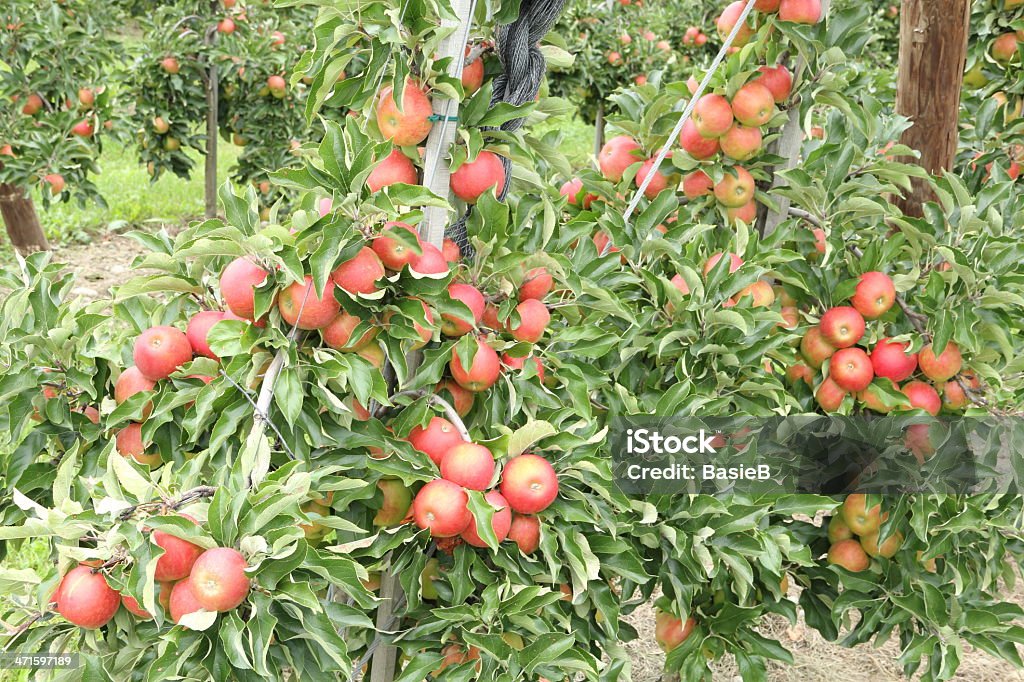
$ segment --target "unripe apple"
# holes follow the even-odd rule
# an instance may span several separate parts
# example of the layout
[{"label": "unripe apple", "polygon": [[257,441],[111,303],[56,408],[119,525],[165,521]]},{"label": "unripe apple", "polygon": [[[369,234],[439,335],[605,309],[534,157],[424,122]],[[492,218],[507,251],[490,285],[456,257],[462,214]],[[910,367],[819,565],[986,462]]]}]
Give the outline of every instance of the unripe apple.
[{"label": "unripe apple", "polygon": [[740,166],[735,166],[730,169],[726,169],[723,179],[715,186],[714,193],[719,203],[728,208],[738,208],[744,206],[754,199],[756,184],[750,173],[744,168]]},{"label": "unripe apple", "polygon": [[389,478],[378,479],[377,486],[383,497],[382,503],[373,520],[373,525],[380,527],[392,527],[401,523],[408,515],[412,502],[412,493],[399,478]]},{"label": "unripe apple", "polygon": [[821,20],[822,14],[822,7],[821,0],[781,0],[779,11],[779,20],[801,24],[816,24]]},{"label": "unripe apple", "polygon": [[841,389],[848,392],[856,393],[867,389],[874,377],[872,363],[867,354],[860,348],[853,347],[837,350],[829,360],[830,376]]},{"label": "unripe apple", "polygon": [[626,170],[635,163],[640,163],[642,149],[638,142],[629,136],[617,136],[608,141],[602,148],[598,158],[600,170],[605,179],[617,183],[621,180]]},{"label": "unripe apple", "polygon": [[486,304],[483,294],[473,285],[455,282],[448,286],[448,294],[453,301],[459,301],[469,308],[473,322],[469,322],[452,314],[442,314],[441,330],[446,336],[457,337],[468,333],[482,322]]},{"label": "unripe apple", "polygon": [[800,348],[801,354],[810,366],[816,369],[820,369],[826,360],[832,357],[836,350],[836,347],[829,343],[825,338],[820,328],[816,326],[811,328],[806,332],[801,341]]},{"label": "unripe apple", "polygon": [[[724,39],[730,34],[734,27],[738,24],[747,4],[742,0],[737,0],[726,7],[716,22],[717,29],[720,36]],[[748,43],[755,33],[749,25],[744,24],[737,33],[732,45],[737,48],[742,47]]]},{"label": "unripe apple", "polygon": [[479,336],[476,340],[477,349],[468,368],[464,368],[456,347],[453,351],[449,367],[453,377],[458,384],[473,392],[480,392],[489,389],[497,380],[500,374],[500,360],[496,352]]},{"label": "unripe apple", "polygon": [[775,98],[771,90],[763,83],[756,80],[746,84],[737,91],[732,100],[732,105],[733,114],[738,121],[745,126],[758,127],[765,125],[772,119],[775,111]]},{"label": "unripe apple", "polygon": [[501,159],[497,154],[486,150],[480,152],[476,159],[465,162],[451,175],[450,184],[453,194],[468,204],[475,204],[486,191],[492,190],[496,197],[504,190],[506,178],[505,169]]},{"label": "unripe apple", "polygon": [[62,579],[54,597],[57,604],[57,612],[67,620],[75,625],[88,629],[97,629],[108,623],[113,617],[119,607],[121,602],[119,593],[109,587],[103,574],[86,565],[79,565],[68,572]]},{"label": "unripe apple", "polygon": [[734,124],[734,117],[732,108],[728,100],[722,95],[711,93],[704,95],[699,99],[692,112],[692,119],[699,134],[705,138],[718,138],[725,134]]},{"label": "unripe apple", "polygon": [[536,516],[515,514],[512,519],[510,528],[508,534],[508,539],[515,542],[523,554],[531,554],[539,548],[540,540],[540,524],[539,520]]},{"label": "unripe apple", "polygon": [[331,280],[341,289],[354,296],[358,294],[373,294],[380,290],[376,283],[385,276],[384,266],[377,254],[370,248],[363,246],[355,256],[339,265],[331,274]]},{"label": "unripe apple", "polygon": [[[147,378],[136,367],[132,366],[126,369],[119,375],[114,387],[114,394],[115,402],[119,405],[137,393],[154,390],[156,382]],[[154,408],[151,400],[144,406],[142,415],[143,419],[148,418]]]},{"label": "unripe apple", "polygon": [[1001,35],[992,42],[990,53],[997,62],[1005,64],[1011,61],[1017,53],[1018,49],[1018,38],[1016,34],[1012,32],[1008,32]]},{"label": "unripe apple", "polygon": [[[185,540],[161,530],[154,530],[151,535],[152,542],[163,549],[164,554],[158,558],[153,579],[159,582],[164,582],[180,580],[188,576],[200,555],[204,552],[203,548]],[[196,524],[196,520],[192,517],[182,513],[181,517]]]},{"label": "unripe apple", "polygon": [[136,338],[133,351],[135,365],[144,376],[152,381],[158,381],[168,377],[179,368],[192,359],[193,350],[187,339],[186,335],[176,328],[168,326],[156,326],[145,331]]},{"label": "unripe apple", "polygon": [[233,548],[220,547],[207,550],[196,560],[189,577],[192,592],[197,603],[207,610],[221,612],[229,611],[237,607],[244,601],[250,590],[250,582],[245,570],[248,566],[242,554]]},{"label": "unripe apple", "polygon": [[379,370],[383,370],[386,360],[386,356],[382,347],[377,344],[371,343],[356,349],[355,354],[364,359]]},{"label": "unripe apple", "polygon": [[398,149],[394,149],[385,159],[375,166],[367,178],[366,183],[371,192],[375,193],[388,186],[400,183],[412,185],[416,185],[419,181],[416,167],[410,159]]},{"label": "unripe apple", "polygon": [[918,360],[922,373],[932,381],[941,382],[947,381],[960,372],[963,363],[962,356],[958,347],[955,343],[949,341],[943,351],[936,357],[932,343],[921,348]]},{"label": "unripe apple", "polygon": [[312,277],[307,275],[303,283],[295,282],[279,293],[278,306],[283,319],[290,325],[306,330],[321,329],[331,324],[339,314],[341,307],[334,295],[335,282],[328,280],[322,293],[318,293],[315,289]]},{"label": "unripe apple", "polygon": [[722,151],[729,157],[738,161],[747,161],[761,153],[763,138],[760,128],[735,125],[719,139]]},{"label": "unripe apple", "polygon": [[840,408],[847,394],[831,377],[825,379],[819,387],[815,394],[815,398],[819,406],[827,412],[835,412]]},{"label": "unripe apple", "polygon": [[196,598],[193,592],[190,578],[186,578],[175,583],[170,593],[168,604],[168,612],[173,623],[178,624],[183,616],[199,611],[203,608]]},{"label": "unripe apple", "polygon": [[547,308],[542,302],[535,299],[527,299],[519,304],[515,309],[520,321],[518,325],[510,327],[509,331],[516,340],[529,343],[536,343],[544,334],[550,321],[550,314]]},{"label": "unripe apple", "polygon": [[827,558],[829,565],[838,565],[851,572],[862,572],[870,567],[870,559],[856,539],[846,539],[838,542],[830,547]]},{"label": "unripe apple", "polygon": [[709,139],[702,136],[699,132],[695,123],[691,120],[687,120],[684,124],[680,134],[679,142],[684,151],[697,160],[704,160],[709,159],[716,155],[720,150],[720,144],[717,138]]},{"label": "unripe apple", "polygon": [[544,510],[556,499],[559,488],[557,475],[551,464],[545,458],[532,454],[523,454],[512,458],[507,462],[501,476],[500,491],[514,511],[520,514],[535,514]]},{"label": "unripe apple", "polygon": [[918,360],[917,354],[905,352],[910,343],[891,342],[888,338],[883,338],[877,343],[872,351],[871,358],[874,372],[877,376],[885,377],[897,382],[903,381],[911,376],[917,368]]},{"label": "unripe apple", "polygon": [[[957,380],[952,380],[941,385],[941,396],[944,409],[948,411],[958,411],[964,409],[970,403],[970,399],[967,393]],[[964,373],[963,380],[971,390],[978,391],[982,388],[981,382],[976,375]]]},{"label": "unripe apple", "polygon": [[851,347],[861,340],[864,335],[866,328],[865,320],[857,310],[848,306],[838,306],[827,311],[822,317],[820,323],[820,329],[826,341],[837,349]]},{"label": "unripe apple", "polygon": [[275,74],[268,77],[267,82],[267,86],[272,94],[279,99],[285,97],[287,86],[285,79],[281,76]]},{"label": "unripe apple", "polygon": [[463,532],[474,519],[468,508],[468,495],[462,487],[446,479],[436,479],[427,483],[417,494],[412,503],[413,518],[419,528],[429,530],[432,537],[438,538],[453,537]]},{"label": "unripe apple", "polygon": [[714,186],[712,179],[702,170],[696,170],[686,176],[683,181],[682,188],[685,196],[691,200],[711,194]]},{"label": "unripe apple", "polygon": [[223,271],[220,278],[220,287],[222,296],[230,311],[240,317],[251,321],[255,319],[255,289],[263,284],[269,276],[268,272],[246,257],[240,257],[231,262]]},{"label": "unripe apple", "polygon": [[543,300],[552,290],[554,286],[554,281],[550,273],[543,267],[538,267],[532,269],[527,272],[519,288],[518,295],[520,301],[524,301],[530,299]]},{"label": "unripe apple", "polygon": [[780,64],[774,67],[766,66],[761,66],[758,70],[760,74],[754,81],[763,84],[771,93],[776,104],[780,104],[785,102],[789,97],[792,91],[793,81],[793,77],[791,73],[785,65]]},{"label": "unripe apple", "polygon": [[841,511],[832,514],[827,529],[827,536],[830,543],[834,544],[842,540],[851,539],[854,537],[853,532],[846,523]]},{"label": "unripe apple", "polygon": [[441,461],[440,470],[442,478],[468,489],[481,491],[486,490],[489,486],[495,470],[495,463],[492,453],[484,446],[468,442],[462,442],[450,448]]},{"label": "unripe apple", "polygon": [[862,493],[855,493],[847,496],[843,503],[841,510],[843,519],[851,531],[858,536],[868,535],[878,531],[883,519],[880,505],[878,504],[868,509],[866,495]]},{"label": "unripe apple", "polygon": [[435,416],[430,419],[427,427],[415,426],[406,438],[414,448],[426,454],[439,467],[445,455],[454,447],[465,442],[457,428],[449,420]]},{"label": "unripe apple", "polygon": [[903,386],[901,390],[907,396],[911,409],[922,409],[933,416],[937,416],[941,409],[942,404],[939,395],[933,386],[921,381],[911,381]]}]

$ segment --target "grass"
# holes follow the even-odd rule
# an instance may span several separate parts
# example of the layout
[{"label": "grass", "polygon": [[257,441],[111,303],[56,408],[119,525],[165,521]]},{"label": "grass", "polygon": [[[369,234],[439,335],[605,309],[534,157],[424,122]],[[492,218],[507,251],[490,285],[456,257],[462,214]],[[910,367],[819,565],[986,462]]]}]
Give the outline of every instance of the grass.
[{"label": "grass", "polygon": [[[31,569],[43,576],[48,570],[51,562],[49,543],[43,539],[36,538],[27,540],[19,544],[7,543],[8,554],[0,564],[0,568]],[[30,670],[0,670],[0,682],[25,682],[30,679]],[[0,594],[0,599],[4,598]]]},{"label": "grass", "polygon": [[589,165],[593,152],[595,130],[593,124],[587,123],[576,116],[566,117],[552,118],[530,128],[530,133],[536,137],[540,137],[552,130],[558,130],[562,135],[563,142],[559,150],[566,155],[574,168],[579,168]]}]

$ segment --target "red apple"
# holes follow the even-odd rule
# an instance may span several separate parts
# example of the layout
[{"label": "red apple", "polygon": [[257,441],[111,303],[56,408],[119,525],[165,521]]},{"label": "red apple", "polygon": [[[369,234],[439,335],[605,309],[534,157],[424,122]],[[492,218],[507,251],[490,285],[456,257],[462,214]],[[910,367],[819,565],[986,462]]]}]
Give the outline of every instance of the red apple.
[{"label": "red apple", "polygon": [[803,357],[812,368],[820,369],[826,360],[830,358],[835,352],[836,348],[825,339],[820,328],[816,326],[809,329],[802,338],[800,348]]},{"label": "red apple", "polygon": [[375,193],[388,186],[399,183],[415,185],[419,182],[417,170],[412,161],[398,149],[394,149],[383,161],[376,165],[367,178],[366,183],[371,192]]},{"label": "red apple", "polygon": [[638,142],[629,136],[618,136],[607,141],[600,151],[598,159],[602,175],[609,181],[617,183],[621,180],[626,170],[635,163],[641,162],[640,154],[642,149]]},{"label": "red apple", "polygon": [[363,334],[359,339],[353,340],[351,335],[355,329],[363,320],[357,316],[349,314],[346,310],[341,310],[335,318],[326,326],[321,329],[321,335],[326,345],[341,352],[354,352],[363,347],[375,338],[378,330],[372,329]]},{"label": "red apple", "polygon": [[157,326],[146,330],[135,341],[133,353],[135,365],[144,377],[154,382],[168,377],[193,357],[193,350],[185,334],[171,326]]},{"label": "red apple", "polygon": [[755,127],[747,127],[740,125],[735,125],[719,139],[721,150],[729,157],[738,161],[747,161],[758,155],[761,151],[763,138],[760,129]]},{"label": "red apple", "polygon": [[210,330],[215,324],[225,319],[225,314],[221,311],[201,311],[191,317],[186,328],[186,337],[195,353],[217,361],[221,360],[210,348],[207,338]]},{"label": "red apple", "polygon": [[468,368],[464,368],[458,354],[457,349],[453,349],[452,358],[450,362],[450,369],[453,377],[458,384],[467,389],[474,392],[480,392],[489,389],[498,379],[500,372],[500,360],[496,352],[482,338],[476,337],[477,349]]},{"label": "red apple", "polygon": [[856,393],[864,390],[870,385],[874,377],[872,364],[870,358],[862,349],[854,347],[837,350],[829,360],[830,376],[843,391]]},{"label": "red apple", "polygon": [[746,84],[737,91],[732,100],[733,115],[742,125],[755,128],[766,125],[773,117],[775,110],[775,98],[771,90],[763,83],[756,80]]},{"label": "red apple", "polygon": [[392,140],[395,145],[402,147],[416,145],[424,141],[430,133],[432,122],[430,118],[433,114],[432,106],[429,96],[415,83],[410,78],[406,83],[403,91],[401,108],[395,101],[393,87],[387,87],[381,92],[376,113],[377,125],[385,139]]},{"label": "red apple", "polygon": [[414,448],[426,454],[436,465],[440,466],[444,457],[452,448],[465,442],[458,430],[451,422],[446,419],[435,416],[430,419],[427,427],[415,426],[410,432],[407,439]]},{"label": "red apple", "polygon": [[911,381],[903,386],[901,390],[907,396],[911,408],[922,409],[934,416],[938,415],[942,405],[941,399],[933,386],[921,381]]},{"label": "red apple", "polygon": [[819,387],[815,395],[816,400],[821,408],[827,412],[834,412],[838,410],[847,394],[832,378],[826,378]]},{"label": "red apple", "polygon": [[463,163],[456,171],[451,174],[450,184],[452,192],[460,199],[469,204],[475,204],[485,191],[492,190],[497,197],[504,189],[506,178],[505,170],[501,158],[496,154],[486,150],[480,152],[476,159]]},{"label": "red apple", "polygon": [[[491,523],[492,529],[499,544],[505,540],[509,535],[512,523],[512,513],[507,501],[499,492],[493,490],[485,494],[485,499],[495,510]],[[476,522],[474,518],[460,536],[468,544],[475,547],[482,548],[487,546],[478,533]]]},{"label": "red apple", "polygon": [[874,372],[877,376],[885,377],[897,382],[903,381],[911,376],[917,368],[918,358],[917,354],[905,352],[910,343],[891,342],[888,338],[882,338],[875,346],[871,354],[871,358]]},{"label": "red apple", "polygon": [[283,319],[290,325],[306,330],[321,329],[331,324],[339,314],[341,307],[334,295],[334,281],[328,280],[322,294],[315,291],[312,277],[307,275],[303,283],[295,282],[279,293],[278,306]]},{"label": "red apple", "polygon": [[[195,562],[204,551],[204,549],[192,543],[161,530],[154,530],[151,535],[152,541],[164,550],[164,554],[158,558],[153,579],[159,582],[175,581],[187,577],[190,573]],[[196,524],[195,519],[190,516],[182,514],[181,516]]]},{"label": "red apple", "polygon": [[691,156],[697,160],[704,160],[709,159],[716,155],[720,150],[720,144],[717,138],[709,139],[700,135],[695,123],[691,120],[687,120],[684,125],[680,133],[679,144]]},{"label": "red apple", "polygon": [[207,550],[194,562],[189,578],[192,593],[197,603],[203,608],[210,611],[224,612],[236,608],[244,601],[250,590],[250,581],[244,570],[249,567],[242,554],[233,548],[220,547]]},{"label": "red apple", "polygon": [[761,66],[758,71],[761,75],[755,80],[766,87],[772,93],[774,101],[779,104],[784,103],[789,97],[792,91],[793,81],[793,77],[791,73],[785,65],[780,64],[774,67],[766,66]]},{"label": "red apple", "polygon": [[[115,402],[119,405],[137,393],[154,390],[156,382],[145,377],[136,367],[132,366],[124,370],[115,382],[114,391]],[[143,409],[143,419],[148,418],[154,408],[150,400]]]},{"label": "red apple", "polygon": [[332,280],[338,287],[352,295],[376,293],[379,289],[376,282],[385,276],[384,265],[373,249],[363,246],[355,256],[339,265],[331,274]]},{"label": "red apple", "polygon": [[251,321],[255,319],[255,289],[263,284],[269,276],[268,272],[248,258],[240,257],[231,262],[223,271],[220,278],[220,287],[222,295],[227,306],[235,315]]},{"label": "red apple", "polygon": [[926,345],[920,352],[918,359],[922,373],[932,381],[941,382],[947,381],[960,372],[962,365],[962,355],[957,345],[950,341],[941,353],[936,356],[932,344]]},{"label": "red apple", "polygon": [[554,279],[545,267],[538,267],[532,269],[527,272],[519,288],[518,294],[520,302],[530,299],[543,300],[552,290],[554,286]]},{"label": "red apple", "polygon": [[896,292],[894,284],[890,277],[881,272],[873,271],[862,274],[857,285],[855,293],[851,300],[852,305],[866,320],[873,320],[882,316],[894,305],[896,298]]},{"label": "red apple", "polygon": [[467,284],[455,282],[448,286],[448,294],[452,300],[461,302],[470,309],[473,322],[468,322],[452,314],[442,313],[441,332],[447,336],[462,336],[481,324],[486,304],[483,295],[477,288]]},{"label": "red apple", "polygon": [[726,169],[723,179],[715,186],[714,191],[715,196],[719,203],[728,208],[738,208],[744,206],[754,199],[756,187],[754,179],[746,169],[740,166],[735,166],[730,169]]},{"label": "red apple", "polygon": [[412,510],[414,521],[419,528],[429,530],[432,537],[438,538],[453,537],[463,532],[474,520],[468,508],[468,495],[462,487],[445,479],[436,479],[427,483],[416,495],[412,504]]},{"label": "red apple", "polygon": [[725,134],[734,124],[734,116],[732,108],[728,100],[722,95],[712,93],[703,95],[698,101],[693,110],[692,119],[699,134],[705,138],[718,138]]},{"label": "red apple", "polygon": [[516,340],[529,343],[536,343],[543,335],[550,321],[550,314],[546,306],[540,301],[533,299],[527,299],[519,304],[516,309],[520,321],[518,325],[510,327],[509,331]]},{"label": "red apple", "polygon": [[71,623],[87,629],[97,629],[108,623],[113,617],[119,607],[121,602],[119,593],[109,587],[102,573],[86,565],[80,565],[70,570],[63,578],[55,594],[58,613]]},{"label": "red apple", "polygon": [[802,24],[816,24],[821,20],[822,12],[822,7],[821,0],[781,0],[779,11],[779,20]]},{"label": "red apple", "polygon": [[[737,0],[726,7],[718,19],[716,24],[719,34],[723,39],[727,37],[739,22],[747,3],[742,0]],[[754,35],[754,30],[748,25],[744,24],[738,31],[732,45],[737,48],[742,47],[747,44]]]},{"label": "red apple", "polygon": [[516,543],[520,551],[524,554],[531,554],[538,549],[540,542],[540,523],[538,518],[534,516],[517,514],[513,516],[508,534],[508,538]]},{"label": "red apple", "polygon": [[544,510],[556,499],[559,488],[557,475],[551,464],[545,458],[532,454],[523,454],[512,458],[507,462],[501,476],[500,491],[514,511],[520,514],[535,514]]},{"label": "red apple", "polygon": [[445,275],[450,271],[449,264],[440,249],[433,245],[427,242],[422,242],[422,253],[411,260],[410,267],[412,271],[422,275]]},{"label": "red apple", "polygon": [[495,462],[492,453],[484,446],[469,442],[461,442],[450,448],[441,461],[440,470],[442,478],[468,489],[481,491],[486,490],[489,486],[495,470]]},{"label": "red apple", "polygon": [[714,184],[711,178],[702,170],[696,170],[685,177],[682,184],[682,188],[685,196],[691,200],[712,194]]},{"label": "red apple", "polygon": [[170,592],[167,610],[172,621],[176,624],[180,623],[181,618],[186,615],[199,611],[203,608],[196,598],[193,592],[190,578],[186,578],[174,584]]},{"label": "red apple", "polygon": [[866,327],[865,320],[857,310],[848,306],[840,306],[828,310],[822,317],[820,323],[820,329],[826,341],[836,348],[846,348],[855,345],[864,335]]}]

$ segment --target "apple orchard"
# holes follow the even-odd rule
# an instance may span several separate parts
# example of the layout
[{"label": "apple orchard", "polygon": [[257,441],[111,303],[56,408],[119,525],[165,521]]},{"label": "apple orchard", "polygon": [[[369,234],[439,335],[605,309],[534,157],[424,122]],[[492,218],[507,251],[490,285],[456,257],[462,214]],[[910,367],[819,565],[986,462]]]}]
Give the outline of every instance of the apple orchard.
[{"label": "apple orchard", "polygon": [[[625,494],[616,483],[607,437],[615,419],[636,416],[917,418],[893,450],[907,472],[934,473],[950,420],[1020,417],[1024,400],[1024,198],[1018,180],[1024,142],[1024,4],[1018,0],[881,3],[774,0],[693,3],[463,0],[339,2],[227,0],[169,6],[148,17],[150,50],[116,86],[101,88],[86,59],[35,87],[12,71],[0,180],[13,203],[93,194],[102,131],[132,145],[150,175],[190,175],[196,154],[218,135],[247,149],[217,195],[220,213],[176,231],[135,231],[146,252],[109,299],[87,302],[73,295],[76,274],[45,250],[13,254],[0,273],[0,578],[4,652],[78,654],[77,669],[32,670],[33,679],[641,681],[627,646],[646,636],[662,650],[664,679],[709,680],[728,664],[742,680],[768,680],[795,656],[763,627],[773,619],[804,624],[842,647],[897,642],[896,673],[931,681],[952,679],[969,649],[1021,668],[1024,608],[1012,594],[1023,554],[1021,497],[1012,494],[862,493]],[[51,2],[53,26],[87,45],[90,2]],[[566,139],[574,116],[598,127],[595,155]],[[3,10],[5,65],[18,50],[16,18]],[[758,462],[740,429],[717,440]],[[27,546],[46,556],[33,567],[18,563]]]}]

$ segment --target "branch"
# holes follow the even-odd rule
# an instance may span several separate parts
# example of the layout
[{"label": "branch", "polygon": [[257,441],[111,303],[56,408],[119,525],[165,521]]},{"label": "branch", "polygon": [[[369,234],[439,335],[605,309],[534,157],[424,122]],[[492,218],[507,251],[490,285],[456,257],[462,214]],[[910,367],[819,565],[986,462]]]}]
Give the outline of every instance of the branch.
[{"label": "branch", "polygon": [[416,398],[425,397],[429,403],[439,406],[444,410],[447,418],[457,429],[464,440],[468,441],[472,440],[468,429],[459,414],[452,405],[435,393],[429,393],[424,389],[416,389],[418,390],[403,391],[389,397],[392,403],[399,398],[405,397]]},{"label": "branch", "polygon": [[790,215],[803,219],[818,228],[824,228],[824,223],[818,218],[809,212],[804,210],[790,206],[788,210]]},{"label": "branch", "polygon": [[141,503],[132,506],[124,510],[118,515],[118,520],[123,521],[128,520],[138,511],[146,511],[153,509],[166,508],[176,510],[190,503],[204,498],[211,497],[215,494],[217,488],[210,486],[199,486],[182,493],[177,499],[169,500],[165,499]]}]

